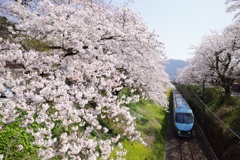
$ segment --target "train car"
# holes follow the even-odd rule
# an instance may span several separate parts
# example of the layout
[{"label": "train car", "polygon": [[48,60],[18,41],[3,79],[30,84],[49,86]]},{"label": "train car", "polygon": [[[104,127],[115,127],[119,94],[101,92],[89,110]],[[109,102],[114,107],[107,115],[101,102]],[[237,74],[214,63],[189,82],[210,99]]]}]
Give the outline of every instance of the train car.
[{"label": "train car", "polygon": [[194,117],[193,113],[191,109],[185,100],[176,88],[175,90],[174,88],[173,93],[173,98],[174,104],[173,111],[174,127],[176,132],[178,136],[183,137],[188,137],[191,135],[193,127],[194,121]]}]

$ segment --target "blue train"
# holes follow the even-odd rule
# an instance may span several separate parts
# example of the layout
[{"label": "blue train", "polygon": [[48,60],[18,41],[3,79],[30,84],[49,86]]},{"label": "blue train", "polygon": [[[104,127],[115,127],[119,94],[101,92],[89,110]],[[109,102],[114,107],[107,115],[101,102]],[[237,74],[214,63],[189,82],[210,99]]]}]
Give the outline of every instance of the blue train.
[{"label": "blue train", "polygon": [[176,132],[178,136],[183,137],[188,137],[191,135],[193,127],[194,121],[194,117],[193,113],[191,109],[185,100],[176,88],[175,90],[174,88],[173,93],[173,105],[174,103],[173,111],[174,127]]}]

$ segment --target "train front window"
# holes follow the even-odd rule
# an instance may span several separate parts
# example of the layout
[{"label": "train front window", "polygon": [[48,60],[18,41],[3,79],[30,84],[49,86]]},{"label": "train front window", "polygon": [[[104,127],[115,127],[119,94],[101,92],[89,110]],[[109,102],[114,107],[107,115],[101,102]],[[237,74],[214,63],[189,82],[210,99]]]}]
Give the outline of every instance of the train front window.
[{"label": "train front window", "polygon": [[176,115],[175,119],[177,123],[184,123],[188,124],[193,123],[193,119],[194,119],[191,113],[176,113]]}]

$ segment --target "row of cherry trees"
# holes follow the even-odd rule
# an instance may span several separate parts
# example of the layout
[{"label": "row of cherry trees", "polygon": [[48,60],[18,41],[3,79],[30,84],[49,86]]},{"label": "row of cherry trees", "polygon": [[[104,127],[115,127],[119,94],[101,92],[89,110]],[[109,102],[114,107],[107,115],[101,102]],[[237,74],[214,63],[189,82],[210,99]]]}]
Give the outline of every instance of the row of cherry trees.
[{"label": "row of cherry trees", "polygon": [[[198,46],[193,47],[194,51],[194,55],[189,61],[189,65],[180,71],[176,81],[180,83],[201,83],[205,82],[223,87],[227,96],[230,95],[230,88],[234,81],[240,74],[240,23],[237,21],[232,24],[226,27],[220,32],[212,32],[209,36],[204,36]],[[231,4],[226,11],[235,11],[230,8],[240,8],[235,5],[240,2],[238,1],[232,4],[230,3],[232,1],[227,1],[226,3]]]},{"label": "row of cherry trees", "polygon": [[[0,11],[16,23],[15,27],[8,27],[12,35],[11,39],[7,40],[0,38],[0,61],[1,83],[6,83],[16,93],[7,92],[6,96],[14,100],[0,104],[0,121],[3,127],[17,120],[21,120],[21,126],[34,136],[34,144],[40,147],[38,155],[40,159],[48,159],[59,155],[67,159],[97,159],[95,158],[107,159],[113,150],[114,144],[120,148],[117,154],[119,158],[126,153],[119,140],[125,136],[132,140],[139,140],[143,143],[140,133],[135,130],[135,118],[132,117],[126,104],[138,101],[140,96],[150,98],[163,105],[167,102],[165,92],[170,85],[167,75],[164,70],[166,59],[163,49],[163,44],[157,40],[155,33],[149,32],[146,25],[140,17],[127,8],[121,7],[117,8],[110,5],[103,5],[102,1],[80,0],[49,0],[23,1],[2,1]],[[114,122],[117,134],[112,137],[107,136],[109,129],[102,122]],[[126,87],[131,88],[132,97],[120,97],[116,94]],[[29,47],[29,41],[44,44],[45,48]],[[61,135],[56,136],[56,127],[62,131]],[[0,83],[0,91],[4,91],[4,86]],[[42,127],[35,128],[36,124]]]}]

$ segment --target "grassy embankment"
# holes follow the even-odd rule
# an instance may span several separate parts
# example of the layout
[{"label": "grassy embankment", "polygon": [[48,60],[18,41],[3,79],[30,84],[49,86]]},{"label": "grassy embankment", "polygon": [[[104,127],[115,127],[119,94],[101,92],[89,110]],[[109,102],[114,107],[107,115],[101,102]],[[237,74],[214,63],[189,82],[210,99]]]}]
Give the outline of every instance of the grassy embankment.
[{"label": "grassy embankment", "polygon": [[151,101],[141,99],[139,103],[130,104],[131,111],[133,115],[137,118],[137,130],[141,132],[143,138],[148,145],[146,147],[144,146],[139,142],[135,141],[136,142],[132,142],[125,140],[123,142],[123,146],[126,148],[127,152],[126,157],[125,155],[126,160],[159,160],[164,159],[164,153],[165,147],[164,149],[165,144],[167,129],[168,113],[162,107]]},{"label": "grassy embankment", "polygon": [[[238,96],[233,95],[229,97],[224,97],[224,93],[223,93],[221,88],[219,87],[211,88],[213,87],[206,87],[205,90],[204,97],[204,101],[207,105],[209,109],[210,109],[225,123],[236,132],[240,133],[240,126],[238,122],[240,122],[240,97]],[[197,94],[201,97],[202,93],[201,91],[202,91],[201,87],[197,86],[193,87],[193,88]]]}]

